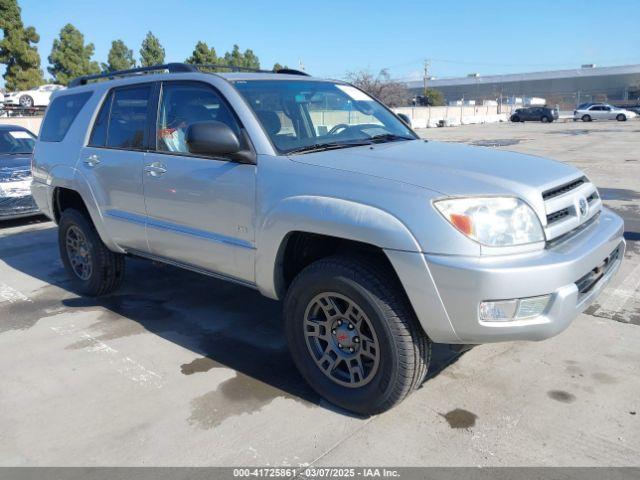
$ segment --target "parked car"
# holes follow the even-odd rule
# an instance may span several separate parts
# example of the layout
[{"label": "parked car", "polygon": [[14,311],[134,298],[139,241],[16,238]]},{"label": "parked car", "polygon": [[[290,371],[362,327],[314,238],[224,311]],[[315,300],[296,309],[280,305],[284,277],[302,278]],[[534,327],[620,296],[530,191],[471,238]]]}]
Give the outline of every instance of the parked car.
[{"label": "parked car", "polygon": [[127,255],[156,260],[254,288],[268,297],[283,300],[284,328],[294,363],[313,388],[334,404],[362,414],[375,414],[396,405],[425,380],[432,342],[467,344],[520,340],[541,340],[560,333],[594,300],[616,272],[624,256],[623,221],[603,206],[597,190],[582,171],[563,163],[506,151],[426,141],[383,105],[349,83],[312,78],[302,73],[200,73],[194,65],[171,64],[151,68],[170,72],[151,75],[109,73],[115,81],[99,75],[75,80],[67,90],[57,92],[45,116],[35,149],[32,190],[40,208],[57,223],[61,258],[78,293],[92,296],[109,294],[123,283]]},{"label": "parked car", "polygon": [[30,216],[40,214],[39,210],[31,194],[30,186],[31,178],[30,163],[36,136],[28,130],[22,127],[14,125],[0,125],[0,220]]},{"label": "parked car", "polygon": [[45,107],[49,105],[50,97],[54,92],[65,88],[64,86],[52,84],[46,84],[29,90],[5,93],[4,98],[5,105],[19,106],[24,108],[39,107]]},{"label": "parked car", "polygon": [[574,121],[579,119],[585,122],[589,122],[593,120],[612,120],[625,121],[634,118],[638,115],[631,111],[619,108],[606,104],[595,104],[583,109],[578,109],[574,111]]},{"label": "parked car", "polygon": [[512,114],[510,118],[511,122],[539,121],[543,123],[548,123],[558,119],[559,117],[558,109],[546,107],[526,107],[516,109]]}]

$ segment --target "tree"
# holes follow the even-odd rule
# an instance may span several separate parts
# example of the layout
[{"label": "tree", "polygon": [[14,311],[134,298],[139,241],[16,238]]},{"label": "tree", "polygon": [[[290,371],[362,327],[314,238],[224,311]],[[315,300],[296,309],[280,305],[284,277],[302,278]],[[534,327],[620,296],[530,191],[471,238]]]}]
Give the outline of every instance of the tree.
[{"label": "tree", "polygon": [[151,31],[149,31],[142,43],[140,54],[141,57],[140,62],[143,67],[163,64],[165,60],[165,51],[158,38],[153,35]]},{"label": "tree", "polygon": [[84,35],[71,24],[67,24],[62,29],[58,38],[54,40],[52,51],[48,59],[51,66],[47,68],[49,72],[54,78],[55,82],[66,86],[71,80],[79,76],[100,73],[100,66],[96,61],[92,61],[91,58],[94,52],[94,46],[92,43],[84,44]]},{"label": "tree", "polygon": [[234,44],[231,52],[226,52],[224,56],[224,65],[230,65],[240,67],[244,67],[248,68],[259,69],[260,65],[259,59],[251,49],[247,49],[244,53],[241,52],[239,46],[236,44]]},{"label": "tree", "polygon": [[272,71],[276,72],[283,69],[288,69],[288,67],[286,65],[284,66],[276,62],[273,67],[272,70]]},{"label": "tree", "polygon": [[186,59],[186,63],[197,65],[210,64],[217,64],[218,60],[216,52],[214,47],[209,47],[206,42],[198,41],[195,47],[191,56]]},{"label": "tree", "polygon": [[109,72],[129,69],[135,67],[135,60],[133,56],[133,50],[129,49],[122,40],[114,40],[112,43],[108,56],[108,62],[102,64],[102,69],[104,73]]},{"label": "tree", "polygon": [[426,104],[432,106],[444,106],[445,102],[444,97],[441,91],[435,89],[427,88],[425,93]]},{"label": "tree", "polygon": [[376,76],[367,70],[363,70],[355,72],[349,72],[347,75],[347,80],[354,85],[381,101],[389,107],[395,107],[406,104],[410,96],[405,84],[392,80],[388,70],[382,69]]},{"label": "tree", "polygon": [[3,32],[4,37],[0,41],[0,63],[6,64],[6,71],[4,75],[5,85],[8,90],[26,90],[40,85],[44,83],[42,70],[40,68],[40,57],[35,44],[39,42],[39,36],[33,27],[24,27],[21,17],[21,9],[17,4],[17,0],[0,0],[0,28]]}]

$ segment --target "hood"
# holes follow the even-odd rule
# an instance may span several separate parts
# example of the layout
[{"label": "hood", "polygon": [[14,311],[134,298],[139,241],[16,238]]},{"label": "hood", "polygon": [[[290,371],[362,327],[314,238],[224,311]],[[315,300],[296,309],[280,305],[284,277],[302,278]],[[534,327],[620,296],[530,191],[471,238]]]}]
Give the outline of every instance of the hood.
[{"label": "hood", "polygon": [[0,154],[0,177],[12,172],[17,171],[22,171],[26,170],[30,171],[31,154],[8,155],[4,154]]},{"label": "hood", "polygon": [[301,163],[383,178],[428,189],[441,195],[454,196],[489,195],[513,195],[525,199],[539,212],[544,211],[541,192],[553,187],[570,181],[583,175],[579,170],[569,165],[544,158],[485,147],[473,147],[461,144],[413,140],[290,156],[291,160]]},{"label": "hood", "polygon": [[579,170],[569,165],[544,158],[485,147],[473,147],[461,144],[415,140],[374,145],[291,156],[292,161],[378,177],[426,188],[447,195],[498,194],[529,189],[544,190],[581,175]]}]

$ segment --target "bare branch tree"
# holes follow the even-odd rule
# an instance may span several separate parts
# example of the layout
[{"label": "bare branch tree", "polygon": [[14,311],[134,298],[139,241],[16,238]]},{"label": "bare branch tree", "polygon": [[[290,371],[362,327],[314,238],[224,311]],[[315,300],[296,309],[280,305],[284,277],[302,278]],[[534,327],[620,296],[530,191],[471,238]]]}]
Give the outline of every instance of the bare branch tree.
[{"label": "bare branch tree", "polygon": [[369,70],[362,70],[348,73],[346,77],[349,82],[391,107],[407,105],[410,95],[404,83],[392,79],[387,69],[383,69],[376,75],[372,74]]}]

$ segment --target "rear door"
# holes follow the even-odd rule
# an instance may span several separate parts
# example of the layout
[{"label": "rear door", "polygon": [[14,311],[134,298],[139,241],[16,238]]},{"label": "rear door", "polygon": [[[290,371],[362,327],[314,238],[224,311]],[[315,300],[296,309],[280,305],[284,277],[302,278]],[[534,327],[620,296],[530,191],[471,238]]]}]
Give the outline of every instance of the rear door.
[{"label": "rear door", "polygon": [[190,153],[185,142],[185,134],[189,125],[196,122],[217,121],[225,123],[241,137],[242,126],[231,108],[219,92],[209,83],[191,81],[167,81],[162,83],[157,114],[155,134],[145,158],[143,179],[146,204],[149,247],[152,255],[249,283],[254,282],[254,222],[256,166],[238,163],[228,158],[199,156]]},{"label": "rear door", "polygon": [[86,177],[104,217],[104,221],[114,241],[123,248],[148,252],[145,223],[146,217],[142,177],[144,154],[148,138],[148,120],[152,109],[150,100],[153,87],[152,82],[116,88],[109,91],[104,100],[94,123],[88,144],[82,151],[78,169]]}]

